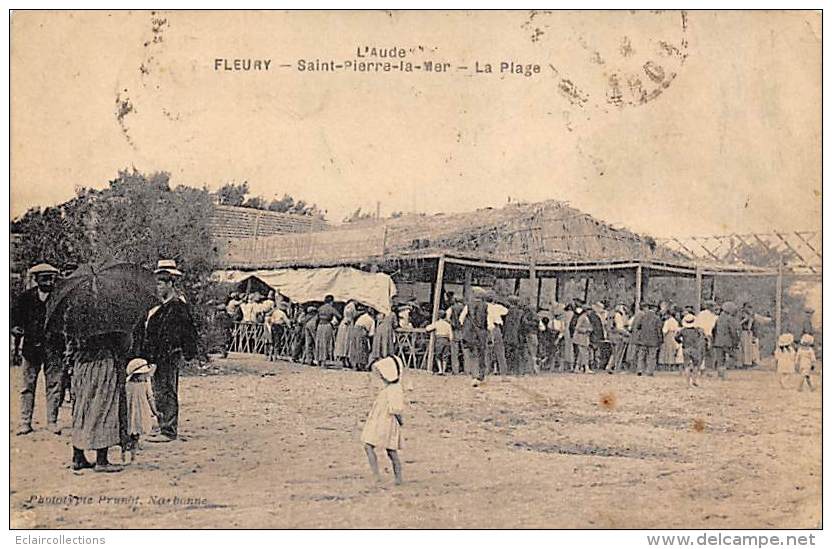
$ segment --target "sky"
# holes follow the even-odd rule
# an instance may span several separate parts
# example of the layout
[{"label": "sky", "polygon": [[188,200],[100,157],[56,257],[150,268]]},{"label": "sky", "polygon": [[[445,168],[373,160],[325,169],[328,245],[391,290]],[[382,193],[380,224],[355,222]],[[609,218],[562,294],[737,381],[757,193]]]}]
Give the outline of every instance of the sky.
[{"label": "sky", "polygon": [[[821,150],[820,145],[821,67],[820,14],[805,12],[443,12],[16,12],[12,15],[11,216],[68,200],[78,186],[103,187],[123,168],[171,172],[172,183],[216,189],[224,183],[248,181],[252,192],[270,199],[287,194],[319,205],[335,223],[358,207],[388,215],[393,211],[450,212],[500,206],[509,201],[563,200],[610,223],[658,237],[820,229]],[[404,62],[449,63],[447,72],[382,73],[298,71],[298,60],[387,61],[357,57],[358,48],[405,48]],[[217,59],[269,59],[269,71],[215,70]],[[531,76],[499,71],[502,62],[533,66]]]}]

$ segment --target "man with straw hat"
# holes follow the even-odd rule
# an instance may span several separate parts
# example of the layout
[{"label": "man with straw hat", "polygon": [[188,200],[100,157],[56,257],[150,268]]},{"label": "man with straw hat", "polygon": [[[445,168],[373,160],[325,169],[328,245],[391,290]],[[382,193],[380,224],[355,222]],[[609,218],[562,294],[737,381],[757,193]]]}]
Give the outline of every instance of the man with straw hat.
[{"label": "man with straw hat", "polygon": [[43,369],[46,386],[47,422],[49,430],[57,435],[61,432],[57,422],[59,409],[62,398],[62,385],[63,369],[60,343],[47,341],[44,328],[47,302],[60,273],[58,269],[46,263],[42,263],[32,267],[28,273],[34,280],[36,285],[20,295],[12,310],[12,334],[24,337],[21,351],[23,358],[22,370],[23,378],[23,388],[21,392],[21,421],[17,435],[25,435],[32,432],[32,420],[37,380],[41,368]]},{"label": "man with straw hat", "polygon": [[152,379],[152,386],[157,408],[160,433],[147,439],[151,442],[168,442],[178,438],[178,385],[179,371],[185,361],[193,358],[196,354],[197,336],[192,317],[185,302],[178,298],[173,282],[183,275],[173,260],[159,260],[155,274],[157,282],[157,295],[162,303],[151,308],[137,338],[138,356],[157,366],[156,372]]}]

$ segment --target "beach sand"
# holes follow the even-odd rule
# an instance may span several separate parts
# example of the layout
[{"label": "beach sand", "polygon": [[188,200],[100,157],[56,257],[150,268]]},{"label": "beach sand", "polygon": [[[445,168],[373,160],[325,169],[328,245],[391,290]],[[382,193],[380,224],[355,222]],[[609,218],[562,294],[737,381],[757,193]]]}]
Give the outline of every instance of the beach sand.
[{"label": "beach sand", "polygon": [[[380,452],[384,483],[374,484],[358,437],[379,386],[368,374],[300,366],[241,356],[215,361],[208,374],[180,378],[180,429],[183,440],[165,444],[145,443],[136,461],[119,474],[75,473],[68,468],[71,454],[69,405],[60,409],[64,434],[56,437],[44,429],[42,377],[37,391],[35,433],[24,437],[11,436],[11,525],[16,528],[813,528],[821,524],[821,392],[781,391],[773,373],[764,371],[731,371],[726,382],[707,377],[699,389],[689,389],[680,375],[666,372],[656,376],[547,374],[536,377],[490,378],[484,386],[474,389],[467,377],[442,377],[409,371],[403,382],[410,405],[405,415],[403,461],[405,484],[394,487],[388,459]],[[17,428],[20,368],[12,368],[12,432]]]}]

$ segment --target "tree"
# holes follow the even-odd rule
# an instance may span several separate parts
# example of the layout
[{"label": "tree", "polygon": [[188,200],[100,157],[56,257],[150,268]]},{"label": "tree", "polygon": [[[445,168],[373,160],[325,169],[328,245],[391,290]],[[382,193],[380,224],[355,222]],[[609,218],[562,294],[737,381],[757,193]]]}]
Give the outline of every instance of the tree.
[{"label": "tree", "polygon": [[233,206],[243,206],[247,195],[249,194],[249,189],[247,181],[243,181],[245,182],[238,184],[230,182],[222,186],[216,193],[219,204]]}]

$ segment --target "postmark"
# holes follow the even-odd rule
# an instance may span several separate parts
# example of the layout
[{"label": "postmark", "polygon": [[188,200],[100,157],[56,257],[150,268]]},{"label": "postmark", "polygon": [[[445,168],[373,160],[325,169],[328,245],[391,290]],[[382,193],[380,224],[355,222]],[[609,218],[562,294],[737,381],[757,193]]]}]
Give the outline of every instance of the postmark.
[{"label": "postmark", "polygon": [[608,112],[647,105],[662,96],[680,75],[688,55],[688,14],[684,11],[651,10],[624,12],[599,12],[595,14],[596,24],[588,24],[585,19],[572,21],[569,13],[553,12],[531,12],[528,19],[521,27],[524,32],[531,32],[532,42],[549,51],[548,67],[558,94],[570,108]]}]

